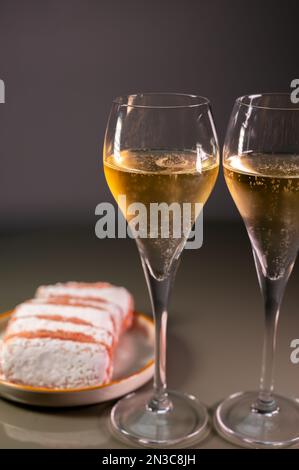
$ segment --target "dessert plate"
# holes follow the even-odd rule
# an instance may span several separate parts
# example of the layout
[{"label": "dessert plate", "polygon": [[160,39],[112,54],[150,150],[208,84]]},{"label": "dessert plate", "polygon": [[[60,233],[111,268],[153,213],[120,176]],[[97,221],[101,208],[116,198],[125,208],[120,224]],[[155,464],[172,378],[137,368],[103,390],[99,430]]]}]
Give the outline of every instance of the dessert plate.
[{"label": "dessert plate", "polygon": [[[89,405],[99,403],[118,398],[137,389],[152,378],[154,370],[154,325],[152,320],[146,316],[140,313],[135,313],[133,325],[121,338],[115,352],[114,363],[114,370],[112,381],[108,384],[77,389],[49,390],[49,389],[16,384],[0,379],[0,396],[18,402],[30,405],[52,407],[63,407]],[[11,316],[11,312],[0,314],[0,339]]]}]

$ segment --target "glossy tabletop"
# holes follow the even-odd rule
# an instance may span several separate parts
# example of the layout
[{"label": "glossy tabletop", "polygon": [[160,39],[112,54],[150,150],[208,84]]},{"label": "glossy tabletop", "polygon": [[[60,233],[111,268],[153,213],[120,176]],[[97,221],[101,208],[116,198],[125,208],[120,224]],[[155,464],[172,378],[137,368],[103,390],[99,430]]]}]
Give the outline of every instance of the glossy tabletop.
[{"label": "glossy tabletop", "polygon": [[[242,225],[228,222],[204,223],[204,246],[198,250],[185,250],[174,288],[169,314],[168,353],[168,387],[194,394],[212,410],[218,402],[229,394],[242,390],[251,390],[257,388],[261,360],[263,325],[262,301],[260,296],[249,243]],[[1,268],[0,273],[1,311],[5,311],[24,299],[32,297],[35,289],[39,284],[70,280],[105,280],[128,287],[134,293],[138,311],[151,312],[145,283],[135,244],[130,240],[96,240],[93,226],[64,228],[48,229],[11,234],[1,234],[0,239]],[[40,409],[17,405],[0,399],[0,448],[122,448],[126,447],[112,436],[109,427],[109,415],[112,403],[69,409]],[[292,339],[299,338],[298,290],[299,270],[296,266],[287,288],[282,308],[279,327],[276,368],[276,389],[278,393],[299,397],[299,365],[293,365],[290,360]],[[229,448],[233,447],[212,432],[197,448]]]}]

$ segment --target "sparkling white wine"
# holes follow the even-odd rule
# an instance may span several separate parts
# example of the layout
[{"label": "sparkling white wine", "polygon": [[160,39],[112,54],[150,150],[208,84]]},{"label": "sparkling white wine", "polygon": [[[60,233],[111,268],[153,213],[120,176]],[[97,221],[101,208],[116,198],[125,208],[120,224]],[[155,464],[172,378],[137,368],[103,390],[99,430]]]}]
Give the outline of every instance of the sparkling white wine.
[{"label": "sparkling white wine", "polygon": [[[216,181],[218,170],[218,165],[214,158],[208,156],[201,160],[195,152],[187,151],[183,152],[175,151],[153,151],[149,150],[141,151],[124,151],[117,157],[111,155],[104,159],[105,176],[110,189],[116,200],[122,195],[126,195],[126,205],[138,202],[144,204],[150,214],[150,203],[159,203],[164,202],[169,205],[175,202],[181,206],[185,203],[205,203]],[[170,216],[170,225],[169,238],[162,238],[160,231],[157,238],[150,238],[149,232],[147,238],[136,240],[143,252],[153,275],[160,278],[166,275],[173,259],[183,248],[186,238],[182,232],[181,238],[173,238],[172,233],[172,220]],[[193,206],[189,227],[185,227],[185,233],[191,230],[196,216]],[[121,207],[129,223],[133,216],[129,216]],[[150,229],[150,224],[148,224],[148,232]]]},{"label": "sparkling white wine", "polygon": [[285,154],[249,154],[241,156],[230,156],[224,163],[224,172],[227,185],[247,228],[248,233],[265,275],[274,280],[280,278],[295,260],[299,246],[299,155]]}]

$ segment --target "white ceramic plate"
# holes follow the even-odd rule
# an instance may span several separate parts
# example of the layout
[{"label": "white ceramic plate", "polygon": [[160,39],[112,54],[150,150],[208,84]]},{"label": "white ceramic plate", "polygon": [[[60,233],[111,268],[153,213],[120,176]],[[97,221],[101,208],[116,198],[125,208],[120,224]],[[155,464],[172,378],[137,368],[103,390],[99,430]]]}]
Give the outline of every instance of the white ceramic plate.
[{"label": "white ceramic plate", "polygon": [[[115,353],[114,364],[114,374],[110,383],[103,385],[77,389],[63,390],[51,390],[11,383],[0,379],[0,395],[8,399],[22,403],[31,405],[53,407],[62,407],[87,405],[99,403],[118,398],[128,393],[133,391],[143,385],[153,376],[154,366],[154,326],[152,320],[142,314],[135,313],[133,327],[124,334],[121,339]],[[11,315],[11,311],[0,315],[0,336],[1,336]]]}]

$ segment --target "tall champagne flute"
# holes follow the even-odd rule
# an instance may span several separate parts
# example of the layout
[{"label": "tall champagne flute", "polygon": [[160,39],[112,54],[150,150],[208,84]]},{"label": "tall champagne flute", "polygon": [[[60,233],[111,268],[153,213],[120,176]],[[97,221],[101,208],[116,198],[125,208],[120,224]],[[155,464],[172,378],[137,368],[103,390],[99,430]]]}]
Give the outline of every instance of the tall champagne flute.
[{"label": "tall champagne flute", "polygon": [[226,400],[218,407],[215,417],[217,430],[228,439],[238,444],[259,447],[287,447],[299,441],[299,406],[295,400],[273,394],[273,372],[277,325],[280,307],[286,285],[293,268],[299,245],[299,105],[292,103],[288,94],[261,94],[237,98],[231,117],[227,132],[223,155],[224,174],[228,188],[243,219],[250,239],[259,282],[264,301],[265,317],[265,332],[260,387],[258,392],[237,393]]},{"label": "tall champagne flute", "polygon": [[[134,203],[141,203],[150,211],[150,203],[177,203],[181,209],[184,204],[205,203],[215,183],[218,172],[218,144],[209,103],[206,98],[191,95],[175,94],[154,94],[148,93],[121,97],[114,100],[106,132],[104,147],[104,169],[107,183],[129,224],[132,224],[132,214],[125,209]],[[155,323],[155,363],[154,384],[152,392],[145,391],[130,394],[116,404],[112,411],[111,420],[113,428],[122,436],[136,443],[149,446],[168,446],[180,443],[188,444],[192,439],[204,436],[207,430],[208,416],[205,407],[192,396],[168,390],[166,382],[166,339],[167,305],[179,258],[198,212],[192,210],[189,226],[180,236],[173,236],[173,231],[169,229],[169,237],[164,237],[161,231],[165,216],[161,215],[156,238],[151,238],[148,228],[143,235],[138,235],[136,240],[150,296]],[[121,202],[121,195],[126,195],[126,207]],[[170,216],[170,226],[174,221]]]}]

